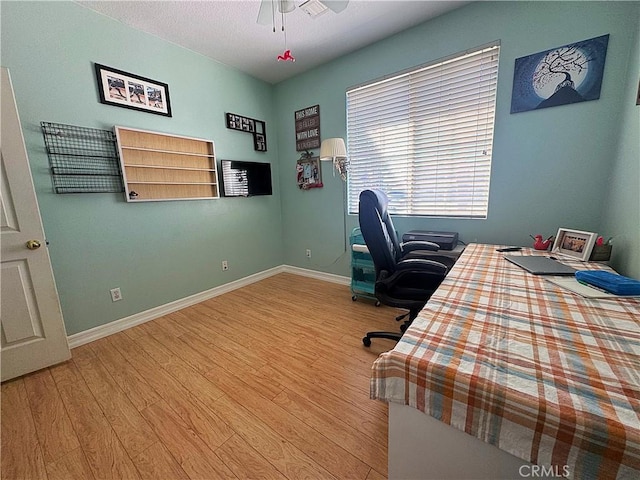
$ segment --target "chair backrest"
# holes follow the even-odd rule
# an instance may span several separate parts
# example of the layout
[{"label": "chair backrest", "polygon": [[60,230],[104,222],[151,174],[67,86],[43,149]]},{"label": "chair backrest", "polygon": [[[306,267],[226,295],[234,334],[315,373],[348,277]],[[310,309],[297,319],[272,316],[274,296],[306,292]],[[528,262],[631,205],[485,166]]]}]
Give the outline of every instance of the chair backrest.
[{"label": "chair backrest", "polygon": [[387,211],[388,199],[384,192],[375,189],[361,191],[359,198],[359,222],[361,231],[378,275],[381,270],[385,270],[391,273],[395,272],[397,262],[400,252],[396,234]]},{"label": "chair backrest", "polygon": [[381,216],[382,221],[385,223],[387,232],[389,237],[393,244],[395,257],[396,262],[400,261],[401,257],[403,256],[403,252],[398,237],[397,231],[394,226],[392,219],[392,217],[388,212],[388,198],[384,192],[380,190],[376,190],[377,195],[382,195],[384,199],[384,208],[383,213]]}]

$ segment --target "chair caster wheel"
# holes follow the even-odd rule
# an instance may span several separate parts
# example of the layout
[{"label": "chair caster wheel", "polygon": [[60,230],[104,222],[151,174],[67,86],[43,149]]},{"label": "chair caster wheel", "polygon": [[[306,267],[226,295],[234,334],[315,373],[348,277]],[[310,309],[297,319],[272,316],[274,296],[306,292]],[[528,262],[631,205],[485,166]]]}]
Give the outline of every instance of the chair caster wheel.
[{"label": "chair caster wheel", "polygon": [[352,301],[356,301],[357,300],[357,296],[356,295],[352,295]]},{"label": "chair caster wheel", "polygon": [[375,307],[379,307],[381,305],[380,301],[376,301],[375,303]]},{"label": "chair caster wheel", "polygon": [[365,347],[369,347],[371,344],[371,340],[370,338],[365,336],[362,340],[363,344]]}]

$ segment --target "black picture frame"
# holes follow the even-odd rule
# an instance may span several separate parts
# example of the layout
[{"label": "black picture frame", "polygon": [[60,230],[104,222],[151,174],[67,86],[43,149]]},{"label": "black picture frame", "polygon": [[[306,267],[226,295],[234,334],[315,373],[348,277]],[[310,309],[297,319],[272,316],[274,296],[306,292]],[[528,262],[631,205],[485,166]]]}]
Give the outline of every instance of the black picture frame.
[{"label": "black picture frame", "polygon": [[254,151],[267,152],[266,123],[263,121],[259,120],[228,112],[225,113],[226,124],[226,128],[253,134]]},{"label": "black picture frame", "polygon": [[94,63],[100,103],[142,111],[149,113],[170,117],[172,116],[168,84],[100,64]]}]

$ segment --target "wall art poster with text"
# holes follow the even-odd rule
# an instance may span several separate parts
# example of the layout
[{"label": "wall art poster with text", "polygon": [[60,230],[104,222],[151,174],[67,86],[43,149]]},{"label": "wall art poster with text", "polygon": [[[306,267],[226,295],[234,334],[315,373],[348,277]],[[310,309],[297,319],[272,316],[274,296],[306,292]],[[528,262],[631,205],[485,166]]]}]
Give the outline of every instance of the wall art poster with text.
[{"label": "wall art poster with text", "polygon": [[511,109],[511,113],[515,113],[598,99],[600,95],[609,34],[515,59],[515,65]]}]

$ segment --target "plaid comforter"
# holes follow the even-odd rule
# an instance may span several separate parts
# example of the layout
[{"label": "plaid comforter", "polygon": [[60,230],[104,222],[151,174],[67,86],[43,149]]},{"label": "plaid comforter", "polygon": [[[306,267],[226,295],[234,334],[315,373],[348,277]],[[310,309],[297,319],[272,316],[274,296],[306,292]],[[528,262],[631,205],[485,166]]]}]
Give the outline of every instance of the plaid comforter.
[{"label": "plaid comforter", "polygon": [[[443,283],[394,349],[381,355],[373,365],[370,397],[412,406],[450,425],[532,463],[553,467],[556,472],[575,479],[640,478],[640,299],[587,299],[567,291],[508,262],[491,245],[470,245]],[[585,270],[585,264],[564,262]],[[587,268],[607,268],[590,263]],[[533,250],[523,250],[522,254],[536,254]]]}]

